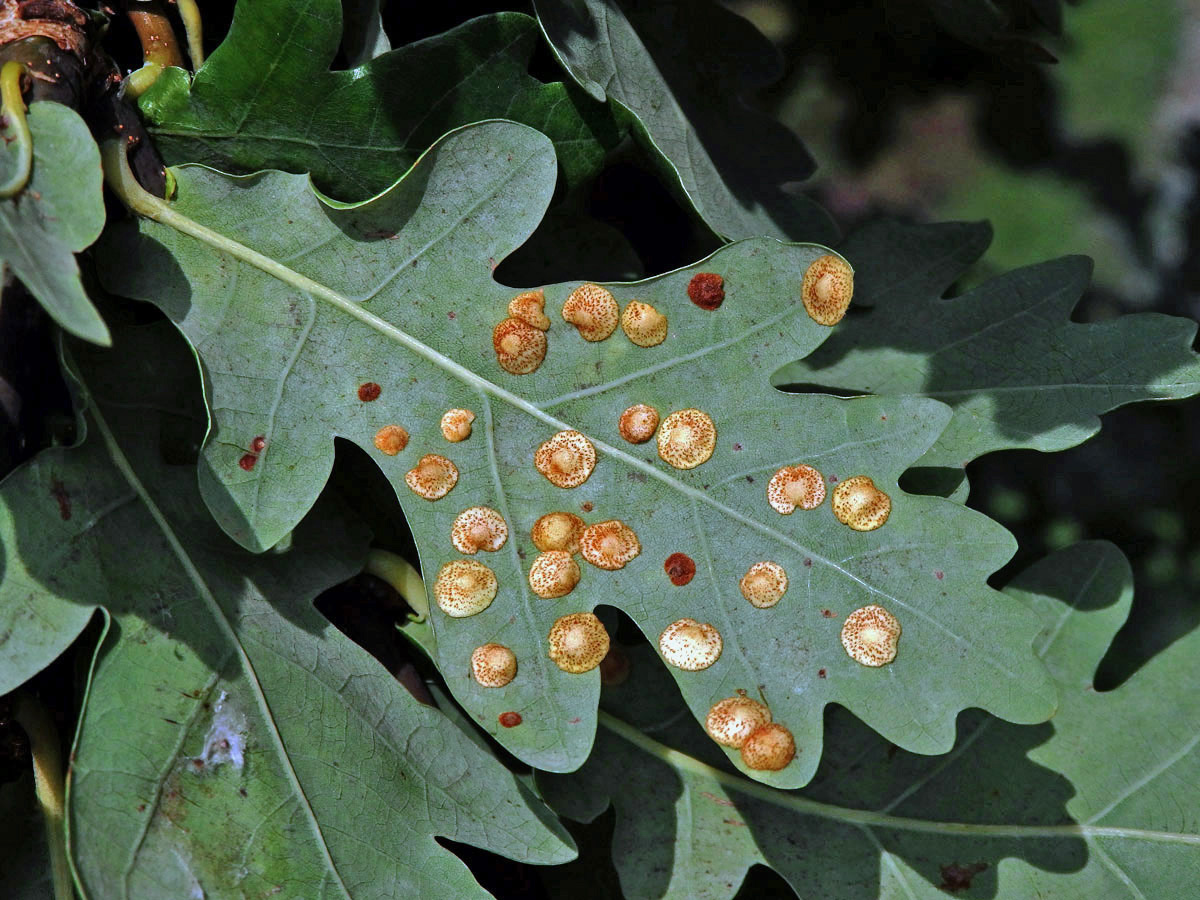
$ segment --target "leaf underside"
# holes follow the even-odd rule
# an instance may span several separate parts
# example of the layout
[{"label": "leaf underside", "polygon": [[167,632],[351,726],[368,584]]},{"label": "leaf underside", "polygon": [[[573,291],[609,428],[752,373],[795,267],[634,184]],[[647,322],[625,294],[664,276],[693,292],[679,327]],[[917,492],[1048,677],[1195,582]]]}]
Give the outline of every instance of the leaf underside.
[{"label": "leaf underside", "polygon": [[1199,632],[1181,640],[1112,693],[1096,693],[1091,675],[1129,609],[1133,583],[1128,564],[1116,547],[1098,542],[1075,545],[1042,561],[1016,578],[1005,592],[1033,608],[1044,625],[1035,645],[1059,683],[1061,706],[1050,724],[1017,727],[973,710],[960,716],[956,746],[949,755],[929,758],[898,751],[843,710],[832,710],[822,766],[802,793],[775,792],[733,774],[704,734],[691,722],[648,647],[634,648],[630,681],[604,691],[602,706],[607,712],[593,756],[577,774],[538,776],[543,794],[560,813],[590,821],[611,803],[618,813],[612,853],[627,897],[732,898],[750,865],[764,864],[778,871],[801,897],[858,900],[869,897],[939,898],[947,895],[1023,900],[1037,898],[1133,898],[1153,900],[1190,896],[1200,864],[1200,826],[1194,797],[1200,778],[1200,703],[1192,687]]},{"label": "leaf underside", "polygon": [[[176,212],[215,230],[200,240],[153,221],[113,233],[104,257],[140,261],[102,273],[112,290],[159,304],[190,340],[204,364],[212,422],[200,469],[201,490],[222,527],[250,549],[268,548],[294,528],[329,477],[336,435],[366,448],[395,486],[430,581],[443,563],[460,557],[449,541],[451,521],[466,506],[493,506],[509,523],[511,537],[500,552],[483,555],[502,585],[496,602],[479,616],[452,620],[434,609],[435,658],[457,700],[510,751],[538,768],[566,772],[584,761],[594,735],[598,675],[561,673],[546,657],[546,635],[557,616],[606,604],[621,607],[651,637],[682,615],[716,624],[726,643],[721,661],[700,673],[676,673],[695,716],[739,688],[762,693],[805,750],[791,767],[761,777],[785,787],[807,783],[820,756],[823,706],[843,703],[891,740],[922,753],[950,748],[956,711],[974,705],[1016,721],[1041,721],[1053,708],[1053,690],[1030,648],[1036,624],[1020,605],[987,587],[984,579],[1012,554],[1011,537],[984,516],[941,499],[903,494],[896,481],[945,426],[950,410],[930,399],[790,396],[770,388],[769,373],[818,346],[831,332],[810,320],[796,296],[803,271],[825,248],[759,239],[730,245],[696,266],[615,290],[619,301],[641,298],[668,316],[671,333],[657,348],[638,348],[621,335],[587,344],[557,314],[573,283],[544,287],[551,328],[548,359],[534,375],[511,376],[498,367],[489,338],[515,292],[492,281],[489,272],[533,230],[552,192],[556,170],[551,142],[530,129],[507,122],[461,128],[441,141],[394,188],[362,206],[330,208],[299,177],[270,172],[239,180],[197,167],[181,168]],[[616,573],[584,566],[584,579],[569,597],[548,602],[530,593],[526,575],[535,554],[528,532],[538,516],[558,508],[578,512],[589,522],[622,518],[641,538],[642,555]],[[831,481],[868,473],[895,501],[887,526],[865,534],[836,522],[828,506],[782,518],[766,504],[765,484],[777,467],[796,462],[812,463]],[[712,459],[690,472],[671,469],[649,445],[626,445],[615,430],[620,411],[639,401],[667,412],[699,406],[717,422],[718,446]],[[839,643],[842,619],[868,602],[890,607],[903,622],[902,650],[894,665],[869,671],[850,660]],[[586,484],[569,491],[552,486],[531,464],[537,445],[568,426],[590,436],[600,457]],[[427,452],[449,456],[462,475],[446,499],[430,503],[407,490],[402,476]],[[503,690],[481,689],[468,675],[471,649],[491,641],[509,645],[519,658],[519,677]],[[751,608],[737,585],[751,564],[766,558],[783,565],[792,582],[785,600],[767,611]],[[687,301],[686,284],[699,269],[723,274],[727,298],[718,311],[706,312]],[[438,430],[444,410],[471,408],[478,416],[471,439],[449,445]],[[687,587],[671,586],[662,563],[674,551],[694,557],[699,573]],[[399,423],[412,437],[402,454],[384,457],[372,444],[378,428]],[[238,464],[257,435],[267,446],[248,472]],[[356,390],[367,381],[381,385],[379,399],[362,403]],[[522,727],[500,728],[497,717],[508,710],[522,714]],[[256,263],[247,246],[278,262]]]}]

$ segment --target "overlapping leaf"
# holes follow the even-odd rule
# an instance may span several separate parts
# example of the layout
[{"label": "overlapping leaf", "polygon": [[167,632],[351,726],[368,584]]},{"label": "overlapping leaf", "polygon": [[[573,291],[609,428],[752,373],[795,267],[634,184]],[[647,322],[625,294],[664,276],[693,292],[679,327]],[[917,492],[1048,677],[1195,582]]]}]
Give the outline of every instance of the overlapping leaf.
[{"label": "overlapping leaf", "polygon": [[783,368],[772,380],[777,384],[811,384],[890,397],[933,397],[955,409],[950,424],[920,461],[920,466],[960,468],[978,456],[1000,449],[1021,448],[1055,451],[1079,444],[1100,429],[1099,415],[1127,402],[1188,397],[1200,392],[1200,358],[1191,349],[1197,323],[1156,313],[1136,314],[1087,325],[1070,321],[1071,311],[1087,285],[1092,265],[1085,257],[1067,257],[1003,274],[957,297],[943,299],[943,292],[987,247],[991,230],[983,224],[906,225],[883,221],[849,237],[841,251],[856,264],[856,310],[816,352]]},{"label": "overlapping leaf", "polygon": [[270,167],[311,174],[319,189],[343,201],[369,197],[393,183],[438,136],[457,126],[494,117],[513,119],[537,128],[554,140],[567,184],[573,184],[595,173],[607,148],[618,140],[617,128],[604,110],[561,83],[543,84],[526,71],[538,34],[536,23],[528,16],[510,12],[480,17],[440,35],[388,52],[348,71],[329,71],[343,26],[340,0],[262,0],[238,4],[229,34],[191,81],[181,69],[168,69],[140,103],[158,147],[170,163],[200,162],[236,172]]},{"label": "overlapping leaf", "polygon": [[555,863],[571,858],[570,838],[505,768],[462,735],[439,711],[420,705],[380,665],[326,622],[310,605],[316,592],[356,571],[365,549],[365,533],[329,510],[298,528],[290,552],[255,557],[233,544],[215,526],[196,493],[192,465],[167,464],[202,423],[178,402],[200,394],[192,363],[164,325],[120,335],[117,352],[89,369],[88,384],[98,399],[85,416],[89,437],[81,448],[48,450],[4,482],[0,496],[6,519],[0,609],[22,601],[44,617],[57,617],[65,604],[104,611],[111,624],[94,666],[73,754],[69,799],[69,839],[78,874],[92,898],[292,896],[350,898],[487,896],[461,862],[433,840],[437,834],[532,862]]},{"label": "overlapping leaf", "polygon": [[[223,527],[245,545],[262,550],[286,535],[314,501],[331,469],[335,434],[367,448],[397,489],[429,579],[457,554],[448,537],[455,514],[473,504],[495,507],[510,524],[509,543],[483,560],[497,572],[501,594],[485,613],[453,621],[434,609],[435,658],[456,698],[508,748],[537,767],[561,772],[579,766],[593,741],[598,676],[561,673],[546,657],[546,635],[557,616],[607,603],[622,607],[652,636],[683,615],[714,623],[724,633],[725,654],[714,667],[679,677],[695,715],[737,689],[761,690],[805,750],[774,782],[794,786],[808,781],[820,754],[823,705],[843,702],[891,739],[923,753],[949,749],[957,710],[976,705],[1017,721],[1040,721],[1053,709],[1053,692],[1030,647],[1036,624],[1021,606],[985,586],[985,577],[1012,554],[1011,537],[985,517],[938,498],[906,495],[896,486],[900,474],[929,447],[948,420],[949,409],[930,399],[787,396],[769,387],[768,375],[787,360],[808,353],[830,334],[806,315],[796,292],[806,266],[826,249],[759,239],[730,245],[695,267],[615,289],[619,299],[642,298],[670,317],[670,336],[656,348],[638,348],[621,335],[588,345],[557,314],[573,283],[544,287],[552,323],[547,360],[534,375],[510,376],[496,362],[490,336],[515,292],[492,281],[489,271],[533,230],[552,192],[556,170],[551,142],[530,129],[507,122],[459,129],[437,144],[399,184],[365,205],[329,207],[299,177],[270,172],[238,180],[194,166],[178,170],[179,200],[156,221],[115,233],[106,248],[108,284],[127,295],[154,301],[180,326],[205,363],[212,424],[199,475],[205,497]],[[528,531],[539,516],[556,508],[579,511],[591,522],[620,517],[637,531],[642,555],[618,572],[587,568],[575,592],[554,602],[532,596],[525,577],[535,552]],[[832,480],[866,472],[895,500],[890,521],[878,532],[856,533],[836,522],[828,506],[784,518],[766,504],[765,483],[779,465],[808,461]],[[690,472],[671,469],[647,446],[624,445],[615,428],[621,410],[638,401],[661,410],[703,407],[716,422],[719,443],[712,459]],[[896,664],[869,672],[846,657],[838,638],[842,620],[852,609],[874,601],[891,607],[904,623],[903,647]],[[552,486],[532,465],[537,445],[568,426],[589,435],[600,457],[586,484],[569,492]],[[768,611],[751,608],[737,590],[741,575],[758,559],[776,559],[791,575],[785,601]],[[408,492],[402,476],[427,452],[449,456],[462,475],[447,498],[431,503]],[[505,689],[483,690],[469,677],[469,652],[489,640],[511,646],[519,659],[519,676]],[[685,287],[697,269],[722,273],[727,297],[718,311],[706,313],[688,301]],[[471,439],[451,446],[439,432],[440,415],[455,406],[478,414]],[[697,577],[683,589],[669,584],[662,562],[672,552],[686,552],[697,561]],[[400,456],[386,457],[372,446],[378,428],[399,423],[412,437]],[[498,715],[515,709],[524,717],[520,728],[500,728]],[[259,435],[267,446],[249,468],[240,463]],[[369,381],[382,387],[377,400],[362,402],[357,389]]]},{"label": "overlapping leaf", "polygon": [[751,24],[713,2],[670,2],[636,3],[613,0],[553,0],[535,4],[542,28],[565,69],[592,97],[609,102],[635,119],[640,136],[663,161],[672,178],[708,225],[718,234],[731,240],[767,234],[785,240],[833,241],[837,232],[827,213],[814,202],[784,187],[809,177],[815,166],[799,140],[781,125],[748,105],[749,94],[778,78],[780,67],[776,50]]},{"label": "overlapping leaf", "polygon": [[[74,256],[96,240],[105,222],[99,153],[86,124],[75,111],[56,102],[35,102],[28,111],[28,124],[33,143],[33,167],[28,185],[12,198],[0,200],[0,269],[10,269],[60,326],[76,335],[103,345],[109,342],[108,330],[84,291]],[[13,126],[9,122],[4,132],[7,147],[13,147]]]},{"label": "overlapping leaf", "polygon": [[591,820],[612,803],[618,814],[612,854],[627,898],[729,898],[753,863],[777,870],[801,896],[844,900],[878,897],[939,898],[950,894],[1011,900],[1077,897],[1170,900],[1191,895],[1200,860],[1200,821],[1196,813],[1200,782],[1200,703],[1195,696],[1197,634],[1175,645],[1113,693],[1096,693],[1091,675],[1129,609],[1133,583],[1127,562],[1111,544],[1078,544],[1046,559],[1017,578],[1007,592],[1035,609],[1044,625],[1036,645],[1059,683],[1062,704],[1051,724],[1016,727],[973,711],[960,717],[958,744],[949,756],[925,758],[898,751],[841,710],[831,717],[825,757],[813,783],[801,793],[784,793],[747,781],[729,770],[709,739],[690,721],[649,648],[637,648],[629,681],[605,692],[605,715],[594,755],[580,772],[563,776],[539,775],[539,784],[555,809],[576,819]]}]

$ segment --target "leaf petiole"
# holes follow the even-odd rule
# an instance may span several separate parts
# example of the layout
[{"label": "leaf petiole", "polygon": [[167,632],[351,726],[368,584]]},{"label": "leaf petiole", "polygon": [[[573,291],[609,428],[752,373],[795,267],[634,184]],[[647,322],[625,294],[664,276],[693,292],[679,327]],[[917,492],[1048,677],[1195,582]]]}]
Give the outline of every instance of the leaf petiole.
[{"label": "leaf petiole", "polygon": [[193,71],[198,70],[202,65],[204,61],[202,42],[203,33],[201,15],[196,0],[176,0],[178,10],[184,26],[188,48],[188,52],[192,62]]},{"label": "leaf petiole", "polygon": [[10,198],[23,190],[30,178],[32,163],[32,138],[26,118],[26,109],[21,90],[21,80],[25,73],[24,64],[11,59],[0,68],[0,111],[15,133],[14,139],[17,162],[16,170],[6,183],[0,186],[0,198]]},{"label": "leaf petiole", "polygon": [[429,603],[423,579],[415,567],[401,556],[382,549],[372,549],[368,555],[363,571],[385,581],[394,588],[414,611],[408,618],[417,623],[425,622],[429,613]]}]

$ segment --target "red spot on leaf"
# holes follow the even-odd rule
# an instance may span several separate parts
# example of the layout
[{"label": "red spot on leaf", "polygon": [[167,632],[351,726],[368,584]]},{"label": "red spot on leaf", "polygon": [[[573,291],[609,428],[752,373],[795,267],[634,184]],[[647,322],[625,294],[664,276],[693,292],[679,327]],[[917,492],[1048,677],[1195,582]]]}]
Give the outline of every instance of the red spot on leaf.
[{"label": "red spot on leaf", "polygon": [[255,437],[251,443],[251,450],[256,453],[260,453],[265,449],[267,442],[265,436],[260,435]]},{"label": "red spot on leaf", "polygon": [[935,577],[939,580],[942,580],[944,577],[944,572],[941,570],[935,570],[934,573]]},{"label": "red spot on leaf", "polygon": [[142,803],[137,806],[137,812],[144,812],[146,808],[146,804]]},{"label": "red spot on leaf", "polygon": [[731,819],[724,819],[723,823],[727,825],[739,827],[747,827],[745,822],[739,820]]},{"label": "red spot on leaf", "polygon": [[963,866],[953,863],[940,866],[941,873],[943,881],[939,888],[952,893],[962,890],[970,889],[972,880],[975,876],[988,868],[988,864],[980,862]]},{"label": "red spot on leaf", "polygon": [[701,795],[719,805],[727,807],[734,807],[735,803],[706,791],[703,791]]},{"label": "red spot on leaf", "polygon": [[70,496],[63,482],[57,479],[51,481],[50,493],[57,503],[59,508],[60,517],[64,521],[70,520],[72,515],[71,502]]},{"label": "red spot on leaf", "polygon": [[710,311],[717,309],[722,303],[725,297],[722,275],[712,273],[697,273],[690,281],[687,288],[688,297],[694,304],[703,309]]},{"label": "red spot on leaf", "polygon": [[449,313],[448,311],[448,318],[452,320],[456,319],[456,314],[454,311],[450,311]]},{"label": "red spot on leaf", "polygon": [[818,677],[823,679],[827,677],[827,672],[825,668],[821,668],[818,672]]},{"label": "red spot on leaf", "polygon": [[682,553],[673,553],[665,560],[664,569],[672,583],[677,586],[687,585],[694,577],[696,570],[695,562],[688,556]]},{"label": "red spot on leaf", "polygon": [[828,618],[833,618],[833,612],[827,608],[822,610],[823,617]]},{"label": "red spot on leaf", "polygon": [[812,567],[813,563],[812,558],[805,558],[802,564],[806,567]]},{"label": "red spot on leaf", "polygon": [[733,450],[735,451],[739,451],[743,449],[743,445],[740,443],[734,443],[733,446]]},{"label": "red spot on leaf", "polygon": [[238,464],[244,471],[251,471],[255,466],[258,458],[256,454],[250,453],[245,453],[239,460]]},{"label": "red spot on leaf", "polygon": [[573,717],[572,719],[568,720],[568,724],[578,724],[582,721],[580,717]]},{"label": "red spot on leaf", "polygon": [[581,504],[581,510],[585,512],[589,512],[593,511],[594,507],[593,503],[589,501],[585,501],[585,502]]},{"label": "red spot on leaf", "polygon": [[371,402],[377,399],[381,394],[382,388],[378,383],[372,382],[364,382],[358,389],[358,396],[361,402]]},{"label": "red spot on leaf", "polygon": [[502,727],[509,728],[514,727],[521,724],[522,718],[519,713],[512,711],[508,711],[499,715],[498,720]]}]

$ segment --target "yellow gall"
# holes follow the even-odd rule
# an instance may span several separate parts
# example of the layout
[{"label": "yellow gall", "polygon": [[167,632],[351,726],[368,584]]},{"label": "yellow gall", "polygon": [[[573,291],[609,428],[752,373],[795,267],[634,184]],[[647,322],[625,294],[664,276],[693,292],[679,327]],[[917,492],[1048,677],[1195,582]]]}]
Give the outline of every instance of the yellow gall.
[{"label": "yellow gall", "polygon": [[848,655],[863,666],[877,667],[885,665],[895,660],[901,629],[899,621],[888,611],[877,605],[869,605],[856,610],[847,617],[841,632],[841,641]]},{"label": "yellow gall", "polygon": [[638,301],[631,301],[626,307],[621,318],[621,328],[633,343],[641,347],[651,347],[662,343],[666,339],[668,328],[668,319],[651,305]]},{"label": "yellow gall", "polygon": [[610,646],[609,635],[600,620],[593,613],[575,613],[560,617],[554,622],[548,636],[550,658],[563,671],[576,674],[586,672],[598,666],[608,653]]},{"label": "yellow gall", "polygon": [[595,448],[587,438],[578,431],[569,430],[556,433],[553,437],[539,446],[534,459],[536,468],[554,485],[564,488],[574,488],[584,483],[593,471],[597,459]]},{"label": "yellow gall", "polygon": [[619,432],[626,441],[636,444],[646,443],[653,436],[659,424],[659,418],[657,410],[645,404],[637,404],[626,409],[622,414],[619,420]]},{"label": "yellow gall", "polygon": [[535,328],[544,332],[550,328],[550,319],[544,314],[545,300],[543,290],[537,290],[522,293],[513,298],[510,302],[508,308],[508,316],[520,319]]},{"label": "yellow gall", "polygon": [[547,338],[545,333],[519,318],[509,317],[498,324],[493,331],[493,343],[499,365],[507,372],[518,375],[533,373],[544,361],[547,351]]},{"label": "yellow gall", "polygon": [[869,531],[877,529],[886,523],[891,511],[891,498],[884,492],[878,489],[871,478],[864,475],[850,477],[836,486],[833,492],[832,503],[833,511],[837,519],[857,531]]},{"label": "yellow gall", "polygon": [[563,597],[570,593],[578,583],[581,577],[580,568],[571,554],[564,550],[551,550],[538,554],[531,567],[528,578],[531,589],[540,597],[547,599]]},{"label": "yellow gall", "polygon": [[699,409],[689,408],[674,412],[667,416],[659,429],[657,439],[659,456],[675,468],[685,470],[699,466],[711,457],[716,445],[716,428],[711,418]]},{"label": "yellow gall", "polygon": [[440,424],[441,431],[445,439],[450,442],[455,443],[465,440],[470,436],[475,415],[471,410],[455,408],[449,410],[443,414]]},{"label": "yellow gall", "polygon": [[580,552],[587,561],[598,568],[609,570],[621,569],[630,561],[639,555],[641,548],[637,535],[632,529],[620,520],[609,520],[585,527],[580,536],[579,541]]},{"label": "yellow gall", "polygon": [[720,658],[723,647],[723,640],[718,630],[709,623],[701,623],[691,618],[683,618],[672,623],[659,636],[659,649],[667,663],[687,671],[700,671],[712,665]]},{"label": "yellow gall", "polygon": [[782,566],[770,561],[760,561],[752,565],[740,581],[740,588],[745,599],[757,608],[770,608],[778,603],[788,589],[788,578]]},{"label": "yellow gall", "polygon": [[498,551],[506,542],[508,535],[508,527],[500,513],[489,507],[477,506],[466,509],[459,513],[452,524],[451,537],[454,548],[463,554],[474,554],[480,550],[491,552]]},{"label": "yellow gall", "polygon": [[565,321],[575,326],[585,340],[593,342],[605,340],[615,331],[619,318],[619,306],[610,291],[598,285],[588,283],[577,288],[569,295],[562,308],[562,316]]},{"label": "yellow gall", "polygon": [[409,440],[409,433],[399,425],[391,424],[379,429],[374,438],[374,444],[376,448],[386,455],[394,456],[404,450]]},{"label": "yellow gall", "polygon": [[853,271],[843,258],[833,255],[823,255],[813,262],[804,273],[801,290],[803,304],[810,317],[819,324],[832,327],[843,318],[851,301],[853,290]]},{"label": "yellow gall", "polygon": [[495,643],[489,643],[478,647],[472,652],[471,659],[472,674],[477,683],[486,688],[498,688],[506,686],[515,678],[517,671],[517,659],[512,650],[505,646]]},{"label": "yellow gall", "polygon": [[747,736],[740,749],[743,763],[748,769],[757,770],[777,771],[786,767],[794,758],[796,750],[794,739],[789,729],[778,723],[770,723],[758,727]]},{"label": "yellow gall", "polygon": [[740,693],[739,695],[721,700],[711,707],[706,718],[705,727],[707,732],[717,743],[734,748],[740,748],[751,733],[762,726],[772,722],[772,716],[767,706]]},{"label": "yellow gall", "polygon": [[420,459],[416,467],[406,473],[405,482],[412,491],[425,499],[435,501],[447,495],[457,483],[459,473],[453,462],[444,456],[433,454],[427,454]]},{"label": "yellow gall", "polygon": [[449,616],[459,618],[475,615],[486,609],[494,600],[498,590],[498,581],[490,568],[474,560],[454,560],[442,566],[435,579],[434,594],[438,606]]},{"label": "yellow gall", "polygon": [[579,552],[579,536],[586,525],[578,515],[564,511],[556,511],[544,515],[537,520],[531,530],[531,539],[539,551],[565,551],[572,554]]},{"label": "yellow gall", "polygon": [[791,515],[797,507],[806,510],[814,509],[822,503],[826,495],[826,488],[824,480],[820,472],[811,466],[802,464],[782,467],[771,478],[767,487],[767,496],[770,506],[782,515]]}]

